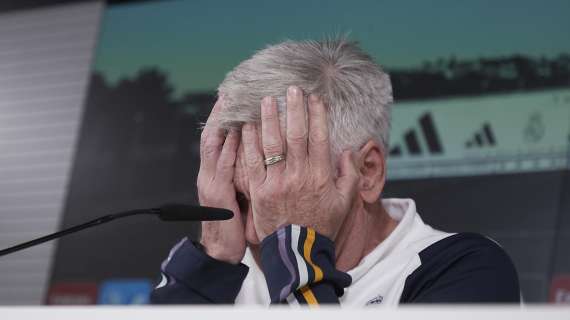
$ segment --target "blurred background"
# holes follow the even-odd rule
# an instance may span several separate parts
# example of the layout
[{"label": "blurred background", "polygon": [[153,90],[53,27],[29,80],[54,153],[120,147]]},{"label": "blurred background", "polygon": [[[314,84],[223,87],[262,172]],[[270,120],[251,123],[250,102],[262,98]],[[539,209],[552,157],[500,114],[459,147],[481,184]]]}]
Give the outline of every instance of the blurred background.
[{"label": "blurred background", "polygon": [[[113,212],[176,201],[196,202],[195,179],[198,171],[199,123],[204,121],[214,101],[216,88],[228,71],[262,47],[288,39],[317,39],[347,32],[391,74],[395,96],[386,197],[415,198],[422,218],[434,227],[450,232],[475,231],[495,239],[508,251],[518,269],[523,297],[529,303],[570,303],[570,2],[564,0],[538,1],[350,1],[216,1],[194,0],[134,1],[23,1],[3,1],[0,5],[0,248],[6,247]],[[179,238],[199,236],[199,225],[191,223],[165,223],[143,215],[105,225],[5,257],[0,257],[0,304],[145,304],[158,276],[160,263]]]}]

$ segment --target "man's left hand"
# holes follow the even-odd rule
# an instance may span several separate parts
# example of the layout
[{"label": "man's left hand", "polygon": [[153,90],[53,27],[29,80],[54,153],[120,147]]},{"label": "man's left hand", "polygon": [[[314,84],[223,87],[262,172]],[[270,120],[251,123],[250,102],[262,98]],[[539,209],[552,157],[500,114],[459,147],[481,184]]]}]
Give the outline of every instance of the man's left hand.
[{"label": "man's left hand", "polygon": [[[344,220],[351,209],[356,192],[359,176],[352,151],[345,151],[341,154],[338,176],[335,178],[330,149],[327,110],[321,98],[311,94],[308,100],[308,112],[305,107],[305,100],[302,90],[296,87],[290,87],[287,93],[287,114],[286,139],[282,138],[276,101],[270,97],[264,98],[261,103],[261,147],[259,143],[258,129],[254,124],[248,123],[243,126],[242,133],[253,215],[253,220],[257,235],[261,240],[282,226],[294,224],[312,228],[319,233],[334,240]],[[264,159],[286,154],[285,159],[265,166]]]}]

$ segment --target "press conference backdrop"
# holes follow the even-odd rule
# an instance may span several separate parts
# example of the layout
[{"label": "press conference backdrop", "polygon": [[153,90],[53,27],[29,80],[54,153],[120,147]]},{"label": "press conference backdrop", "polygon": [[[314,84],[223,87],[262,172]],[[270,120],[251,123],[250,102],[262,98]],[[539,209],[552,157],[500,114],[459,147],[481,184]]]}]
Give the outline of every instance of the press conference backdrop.
[{"label": "press conference backdrop", "polygon": [[[60,209],[63,228],[111,211],[154,205],[170,201],[195,201],[195,179],[198,167],[198,123],[204,120],[213,103],[216,86],[230,69],[264,45],[287,39],[317,38],[350,31],[350,38],[357,40],[391,73],[396,101],[394,108],[386,197],[414,197],[423,218],[434,227],[453,232],[474,231],[493,237],[508,251],[517,266],[525,300],[532,302],[561,302],[570,300],[570,200],[569,171],[570,113],[570,44],[566,40],[570,24],[567,18],[570,6],[567,1],[551,1],[547,4],[528,1],[478,2],[468,4],[445,0],[434,4],[403,1],[363,1],[356,4],[341,2],[289,1],[287,7],[268,2],[192,1],[135,2],[109,6],[102,10],[100,24],[88,20],[82,25],[100,28],[71,169],[59,191],[64,196],[53,212],[55,220]],[[197,224],[165,224],[143,217],[116,223],[59,240],[45,301],[50,304],[71,303],[144,303],[170,247],[183,236],[197,237]],[[30,208],[30,215],[35,219],[46,212]],[[83,10],[99,15],[99,8],[85,6]],[[67,5],[52,9],[61,12],[76,7]],[[29,204],[34,198],[31,193],[24,197]],[[52,231],[47,226],[36,231]],[[14,172],[9,166],[0,169]]]}]

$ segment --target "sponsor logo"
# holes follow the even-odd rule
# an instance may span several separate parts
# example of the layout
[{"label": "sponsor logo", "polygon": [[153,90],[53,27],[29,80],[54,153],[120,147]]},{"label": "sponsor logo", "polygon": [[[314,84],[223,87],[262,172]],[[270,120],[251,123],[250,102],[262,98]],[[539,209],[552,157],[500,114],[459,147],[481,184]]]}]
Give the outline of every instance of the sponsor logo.
[{"label": "sponsor logo", "polygon": [[570,107],[570,99],[563,99],[558,97],[570,97],[570,89],[547,90],[440,99],[397,102],[392,111],[392,125],[388,164],[388,180],[394,180],[439,177],[521,173],[526,172],[538,172],[565,169],[570,165],[568,154]]},{"label": "sponsor logo", "polygon": [[553,278],[550,290],[549,298],[549,302],[559,304],[570,304],[570,275],[558,275]]},{"label": "sponsor logo", "polygon": [[371,305],[381,304],[383,300],[383,296],[381,295],[379,295],[370,300],[366,303],[366,306]]},{"label": "sponsor logo", "polygon": [[105,281],[101,284],[99,294],[98,304],[124,305],[141,304],[149,304],[149,296],[152,289],[151,282],[147,279],[114,279]]},{"label": "sponsor logo", "polygon": [[482,128],[475,132],[473,136],[465,144],[466,148],[471,148],[488,146],[491,147],[497,145],[495,135],[490,124],[488,122],[483,124]]},{"label": "sponsor logo", "polygon": [[[443,153],[443,148],[435,125],[431,113],[424,113],[418,120],[417,128],[411,128],[406,131],[403,136],[404,143],[407,153],[412,156],[417,156],[428,153],[431,154],[439,154]],[[393,147],[390,151],[390,156],[401,156],[403,147],[401,144]],[[422,136],[426,146],[427,146],[426,150],[423,150],[419,138],[420,134]]]},{"label": "sponsor logo", "polygon": [[98,286],[96,282],[60,282],[51,286],[48,292],[46,304],[51,305],[94,305],[97,301]]},{"label": "sponsor logo", "polygon": [[525,141],[529,143],[538,143],[544,137],[546,129],[544,124],[542,115],[538,112],[535,112],[530,115],[526,125],[523,133]]}]

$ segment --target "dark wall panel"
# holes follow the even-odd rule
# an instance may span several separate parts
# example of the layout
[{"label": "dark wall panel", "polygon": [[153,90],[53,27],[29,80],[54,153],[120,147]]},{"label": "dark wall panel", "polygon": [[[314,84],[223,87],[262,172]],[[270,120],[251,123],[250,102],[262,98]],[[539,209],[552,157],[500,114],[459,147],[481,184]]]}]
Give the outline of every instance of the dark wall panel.
[{"label": "dark wall panel", "polygon": [[497,175],[401,181],[388,182],[384,197],[410,197],[416,200],[418,209],[425,222],[436,228],[451,232],[477,232],[493,238],[505,248],[517,266],[524,298],[528,301],[546,301],[550,281],[549,277],[554,246],[556,242],[559,216],[561,212],[560,201],[565,172],[545,172],[507,175]]},{"label": "dark wall panel", "polygon": [[[108,85],[96,74],[92,79],[71,178],[62,227],[68,227],[108,213],[135,208],[155,207],[168,202],[195,203],[195,183],[199,160],[199,121],[204,116],[188,114],[168,100],[168,89],[160,73],[150,70],[142,73],[136,80],[121,82],[115,86]],[[143,216],[115,222],[65,238],[59,241],[52,273],[52,282],[97,281],[115,277],[135,278],[140,277],[154,279],[159,275],[159,266],[171,247],[184,236],[196,238],[199,225],[194,223],[165,223],[150,217]]]}]

